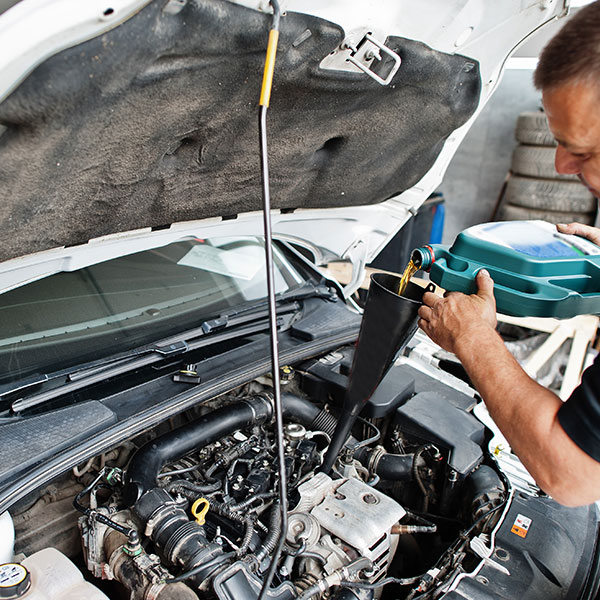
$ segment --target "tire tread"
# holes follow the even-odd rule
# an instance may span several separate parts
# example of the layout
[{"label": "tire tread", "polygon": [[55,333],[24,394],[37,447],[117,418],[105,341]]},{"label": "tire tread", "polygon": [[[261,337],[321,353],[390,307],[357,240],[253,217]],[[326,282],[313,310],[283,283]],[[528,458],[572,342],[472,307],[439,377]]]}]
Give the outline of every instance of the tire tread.
[{"label": "tire tread", "polygon": [[586,187],[578,181],[573,182],[553,179],[542,179],[513,175],[508,181],[506,191],[506,199],[509,204],[535,209],[569,212],[581,212],[586,213],[593,212],[596,208],[596,200]]}]

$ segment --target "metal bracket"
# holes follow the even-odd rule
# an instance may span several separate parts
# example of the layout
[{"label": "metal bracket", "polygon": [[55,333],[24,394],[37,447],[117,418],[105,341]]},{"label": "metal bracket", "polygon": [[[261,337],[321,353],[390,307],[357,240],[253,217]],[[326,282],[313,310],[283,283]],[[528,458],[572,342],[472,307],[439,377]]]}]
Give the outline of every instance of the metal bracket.
[{"label": "metal bracket", "polygon": [[510,573],[508,569],[494,560],[490,558],[492,554],[492,549],[488,547],[484,536],[481,534],[470,541],[470,546],[474,553],[481,558],[482,558],[485,564],[495,569],[510,577]]},{"label": "metal bracket", "polygon": [[349,298],[361,285],[364,279],[368,246],[363,240],[357,240],[351,247],[347,249],[342,258],[349,261],[352,265],[352,273],[351,280],[343,289],[343,294],[344,298]]},{"label": "metal bracket", "polygon": [[[401,65],[401,59],[399,55],[373,37],[370,33],[366,33],[363,38],[357,46],[347,45],[352,51],[347,60],[381,85],[388,85],[392,80]],[[375,60],[382,61],[382,57],[378,50],[391,57],[394,63],[390,71],[384,79],[370,69]],[[379,50],[367,49],[362,53],[360,52],[368,42],[375,46]],[[356,57],[360,54],[364,61],[372,61],[370,65],[365,65]]]}]

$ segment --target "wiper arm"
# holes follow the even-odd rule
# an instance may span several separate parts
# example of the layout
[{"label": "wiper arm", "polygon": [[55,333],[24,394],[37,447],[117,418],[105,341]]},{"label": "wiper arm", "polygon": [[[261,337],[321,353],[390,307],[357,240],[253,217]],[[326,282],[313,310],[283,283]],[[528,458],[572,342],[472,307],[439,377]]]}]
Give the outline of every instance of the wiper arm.
[{"label": "wiper arm", "polygon": [[59,376],[55,374],[52,375],[36,373],[26,378],[22,379],[16,384],[12,383],[0,385],[0,400],[4,397],[20,391],[23,391],[27,389],[47,382]]},{"label": "wiper arm", "polygon": [[304,299],[316,297],[325,299],[331,301],[337,301],[338,297],[334,290],[326,284],[314,285],[311,282],[298,288],[293,289],[278,295],[275,302],[280,303],[292,301],[299,301]]},{"label": "wiper arm", "polygon": [[176,354],[185,350],[180,343],[167,346],[148,346],[132,351],[125,353],[121,353],[99,361],[94,361],[74,371],[69,369],[65,369],[48,374],[41,374],[37,373],[20,381],[16,384],[15,383],[0,385],[0,399],[18,392],[22,392],[28,389],[63,377],[68,381],[73,381],[94,373],[98,371],[102,371],[117,363],[123,362],[144,354],[155,352],[164,356]]},{"label": "wiper arm", "polygon": [[[28,397],[15,400],[11,405],[11,412],[18,413],[49,401],[64,394],[71,392],[104,380],[160,361],[168,357],[176,356],[235,335],[248,335],[263,330],[267,327],[268,304],[264,301],[225,312],[215,318],[206,320],[197,327],[161,340],[156,343],[90,363],[74,370],[63,370],[56,373],[39,375],[6,390],[0,392],[0,397],[24,390],[42,383],[64,377],[66,382],[54,388]],[[337,299],[335,292],[325,285],[316,286],[310,283],[277,296],[278,314],[285,314],[299,310],[298,301],[314,297],[318,297],[333,301]],[[240,330],[238,328],[248,323],[255,324]],[[224,331],[228,329],[235,329],[234,333]],[[223,335],[215,335],[223,331]]]},{"label": "wiper arm", "polygon": [[155,354],[159,360],[163,357],[175,356],[186,352],[189,348],[188,344],[184,339],[167,345],[156,345],[137,350],[125,355],[111,358],[101,364],[93,366],[82,368],[67,374],[67,381],[77,381],[86,378],[99,372],[104,372],[113,368],[120,364],[130,361],[138,357],[142,357]]},{"label": "wiper arm", "polygon": [[[60,396],[145,366],[161,361],[167,357],[176,356],[212,344],[229,339],[233,336],[242,336],[260,332],[268,328],[267,309],[262,307],[259,311],[231,317],[227,314],[221,317],[204,322],[199,327],[148,346],[98,362],[91,366],[87,366],[68,373],[61,373],[67,380],[62,385],[26,398],[19,398],[12,403],[10,408],[12,413],[18,413],[47,402]],[[296,311],[300,305],[292,303],[279,312],[283,314]],[[41,379],[39,383],[58,378],[54,375]],[[15,391],[21,390],[24,386],[18,386]],[[240,329],[246,323],[250,324]]]},{"label": "wiper arm", "polygon": [[[223,313],[215,318],[204,321],[200,326],[185,333],[185,340],[214,333],[230,327],[236,327],[250,321],[268,317],[268,305],[266,299],[248,306],[232,309]],[[275,300],[280,309],[277,314],[286,314],[297,310],[300,306],[296,303],[309,298],[321,298],[331,301],[337,301],[337,295],[328,287],[324,285],[316,286],[309,283],[303,286],[278,295]],[[180,334],[163,340],[159,343],[165,348],[171,344],[179,342],[183,339]]]}]

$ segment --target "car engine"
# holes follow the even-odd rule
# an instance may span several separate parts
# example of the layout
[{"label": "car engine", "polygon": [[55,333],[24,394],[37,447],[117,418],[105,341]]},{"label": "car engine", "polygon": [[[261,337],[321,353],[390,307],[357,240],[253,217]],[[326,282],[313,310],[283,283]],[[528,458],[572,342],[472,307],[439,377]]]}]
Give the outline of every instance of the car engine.
[{"label": "car engine", "polygon": [[[448,387],[454,399],[439,392],[417,392],[405,365],[392,367],[368,405],[366,418],[360,418],[330,473],[319,470],[337,424],[338,402],[351,348],[300,365],[297,370],[287,367],[282,371],[285,457],[288,505],[286,537],[275,567],[275,579],[264,597],[278,600],[319,598],[354,599],[417,597],[468,560],[468,539],[491,530],[506,499],[505,483],[490,464],[484,464],[484,427],[469,411],[457,406],[459,393]],[[80,467],[71,474],[70,490],[76,485],[75,505],[85,566],[111,598],[257,600],[281,536],[281,516],[277,490],[278,477],[273,398],[269,379],[261,379],[208,403],[163,430],[151,432]],[[18,531],[21,518],[35,528],[35,505],[14,516]],[[64,537],[64,530],[49,535]],[[76,554],[68,545],[65,553]]]}]

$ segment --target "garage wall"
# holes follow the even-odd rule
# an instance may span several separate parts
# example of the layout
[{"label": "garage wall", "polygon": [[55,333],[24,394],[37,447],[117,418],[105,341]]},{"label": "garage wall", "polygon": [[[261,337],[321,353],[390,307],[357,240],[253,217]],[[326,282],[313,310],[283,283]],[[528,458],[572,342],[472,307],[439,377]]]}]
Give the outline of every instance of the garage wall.
[{"label": "garage wall", "polygon": [[510,167],[511,157],[515,144],[514,131],[517,117],[522,111],[537,110],[541,105],[541,93],[534,88],[532,80],[533,73],[531,69],[511,69],[506,71],[498,88],[471,128],[454,157],[447,171],[440,189],[446,199],[446,212],[443,243],[451,243],[462,229],[477,223],[489,221],[506,175]]}]

